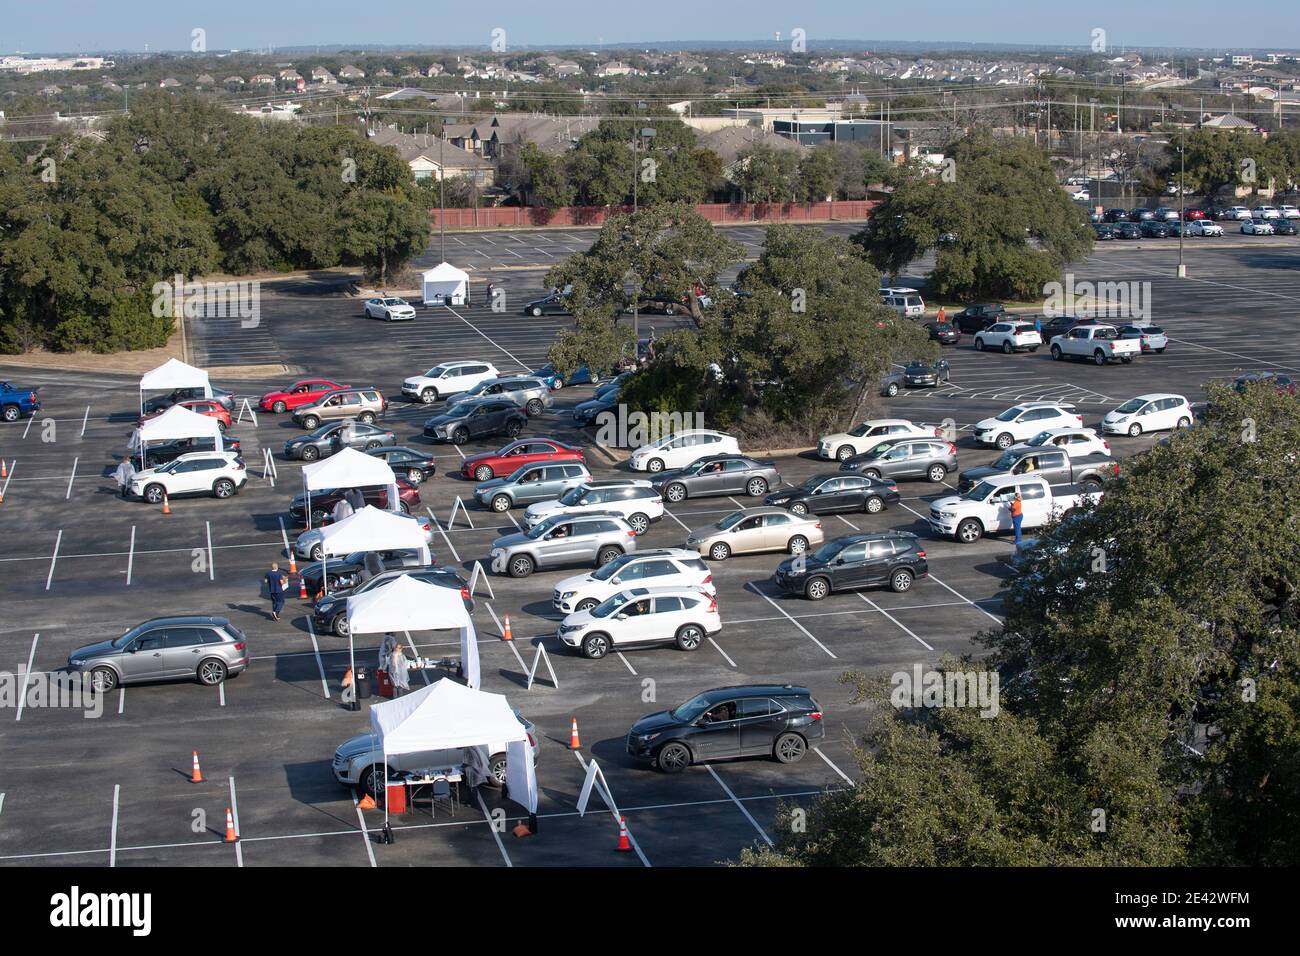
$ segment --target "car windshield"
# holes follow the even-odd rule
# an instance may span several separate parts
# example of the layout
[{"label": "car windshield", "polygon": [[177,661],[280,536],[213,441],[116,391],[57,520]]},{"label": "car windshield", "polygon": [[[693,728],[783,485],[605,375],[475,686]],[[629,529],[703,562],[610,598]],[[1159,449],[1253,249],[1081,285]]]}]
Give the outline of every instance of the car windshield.
[{"label": "car windshield", "polygon": [[1019,453],[1009,451],[1003,453],[999,458],[994,461],[990,467],[1001,470],[1009,469],[1020,457]]},{"label": "car windshield", "polygon": [[560,521],[560,516],[553,516],[552,518],[543,520],[525,533],[526,538],[535,540],[540,538],[550,531]]},{"label": "car windshield", "polygon": [[1021,414],[1022,410],[1018,407],[1013,407],[996,416],[995,421],[1008,422],[1013,421]]},{"label": "car windshield", "polygon": [[1043,445],[1052,437],[1052,432],[1045,430],[1035,435],[1028,440],[1027,444],[1036,447]]},{"label": "car windshield", "polygon": [[966,496],[969,500],[983,501],[995,490],[995,486],[991,483],[986,481],[982,481],[969,491]]},{"label": "car windshield", "polygon": [[799,490],[807,492],[814,491],[825,480],[825,476],[812,476],[804,481],[799,487]]},{"label": "car windshield", "polygon": [[688,723],[692,722],[701,716],[709,707],[711,702],[706,694],[699,694],[669,712],[669,716],[678,721]]},{"label": "car windshield", "polygon": [[342,426],[338,423],[323,425],[308,433],[307,438],[318,439],[326,437],[335,431],[339,430]]},{"label": "car windshield", "polygon": [[631,596],[626,592],[621,592],[608,598],[590,611],[594,617],[602,618],[607,617],[616,611],[630,600]]},{"label": "car windshield", "polygon": [[1146,404],[1145,400],[1139,399],[1131,399],[1118,407],[1115,412],[1126,414],[1136,412]]},{"label": "car windshield", "polygon": [[831,541],[823,545],[813,553],[813,559],[820,562],[824,562],[828,561],[837,555],[843,546],[843,542],[839,541]]},{"label": "car windshield", "polygon": [[446,370],[446,367],[442,366],[438,366],[428,370],[425,374],[425,377],[434,378],[440,377]]},{"label": "car windshield", "polygon": [[872,426],[869,422],[864,422],[850,430],[847,434],[852,437],[864,437]]},{"label": "car windshield", "polygon": [[138,628],[129,628],[118,638],[112,641],[112,646],[118,650],[126,646],[137,634]]},{"label": "car windshield", "polygon": [[463,417],[469,414],[471,410],[475,407],[473,402],[467,401],[463,401],[455,404],[446,409],[443,414],[447,416],[459,417]]},{"label": "car windshield", "polygon": [[627,561],[619,560],[615,560],[607,563],[592,573],[591,577],[596,580],[601,581],[607,581],[628,564]]},{"label": "car windshield", "polygon": [[558,499],[562,504],[569,505],[577,504],[587,494],[588,490],[582,486],[578,486],[567,491]]}]

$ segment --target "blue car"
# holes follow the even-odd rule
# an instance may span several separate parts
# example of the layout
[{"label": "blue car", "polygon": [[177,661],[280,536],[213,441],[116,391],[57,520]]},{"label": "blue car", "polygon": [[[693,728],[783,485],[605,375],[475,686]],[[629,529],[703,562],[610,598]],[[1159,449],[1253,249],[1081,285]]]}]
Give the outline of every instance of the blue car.
[{"label": "blue car", "polygon": [[553,390],[559,389],[567,385],[598,384],[602,378],[599,374],[593,375],[586,366],[581,366],[570,376],[566,378],[557,371],[552,363],[548,363],[540,368],[531,372],[532,376],[542,379]]},{"label": "blue car", "polygon": [[42,409],[35,389],[29,389],[17,388],[6,382],[0,382],[0,417],[6,422],[15,422],[25,415],[31,415]]}]

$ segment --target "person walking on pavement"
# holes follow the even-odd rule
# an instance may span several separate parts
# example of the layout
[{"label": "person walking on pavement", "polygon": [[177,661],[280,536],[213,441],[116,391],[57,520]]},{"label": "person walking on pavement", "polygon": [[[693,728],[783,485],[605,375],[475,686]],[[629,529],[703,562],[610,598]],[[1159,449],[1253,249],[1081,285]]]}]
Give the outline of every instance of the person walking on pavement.
[{"label": "person walking on pavement", "polygon": [[938,310],[937,317],[937,322],[940,324],[944,324],[946,321],[946,314],[944,309],[941,305]]},{"label": "person walking on pavement", "polygon": [[410,687],[408,673],[409,665],[401,644],[395,642],[388,663],[388,676],[393,685],[395,698],[404,694]]},{"label": "person walking on pavement", "polygon": [[1017,492],[1014,497],[1011,504],[1011,515],[1013,524],[1015,540],[1015,544],[1018,550],[1021,544],[1022,535],[1023,505],[1021,495]]},{"label": "person walking on pavement", "polygon": [[288,578],[279,570],[278,563],[272,562],[269,572],[265,576],[269,595],[272,605],[271,617],[273,621],[279,621],[281,612],[284,606],[284,596],[288,583]]}]

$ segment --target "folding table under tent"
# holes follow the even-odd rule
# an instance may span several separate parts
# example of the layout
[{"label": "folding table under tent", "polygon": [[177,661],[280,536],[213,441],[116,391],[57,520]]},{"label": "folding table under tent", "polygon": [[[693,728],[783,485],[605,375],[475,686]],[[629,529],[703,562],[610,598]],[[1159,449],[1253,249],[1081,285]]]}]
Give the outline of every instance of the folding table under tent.
[{"label": "folding table under tent", "polygon": [[143,392],[148,391],[171,391],[181,388],[203,388],[203,397],[212,398],[212,392],[208,373],[172,357],[163,365],[148,372],[141,378],[139,388],[139,401],[141,413],[143,413]]},{"label": "folding table under tent", "polygon": [[148,443],[193,438],[214,437],[214,450],[224,449],[224,437],[217,419],[197,413],[182,405],[174,405],[163,413],[144,422],[132,434],[130,441],[131,450],[139,447],[142,471],[145,467],[145,447]]},{"label": "folding table under tent", "polygon": [[400,501],[397,486],[397,478],[391,467],[382,459],[351,448],[346,448],[333,456],[303,467],[302,472],[306,497],[305,510],[306,527],[311,529],[311,491],[380,486],[388,488],[388,511],[400,512]]},{"label": "folding table under tent", "polygon": [[425,305],[438,304],[464,305],[468,298],[468,273],[446,262],[441,262],[436,266],[422,273],[422,298]]},{"label": "folding table under tent", "polygon": [[[443,679],[406,696],[372,706],[370,710],[372,733],[384,755],[385,770],[383,780],[387,783],[388,756],[446,750],[465,750],[470,758],[470,784],[475,787],[487,779],[490,745],[505,742],[507,758],[507,786],[510,799],[526,808],[534,823],[538,804],[538,792],[533,754],[526,732],[504,696],[465,687],[450,679]],[[385,799],[385,824],[388,819],[388,803]]]}]

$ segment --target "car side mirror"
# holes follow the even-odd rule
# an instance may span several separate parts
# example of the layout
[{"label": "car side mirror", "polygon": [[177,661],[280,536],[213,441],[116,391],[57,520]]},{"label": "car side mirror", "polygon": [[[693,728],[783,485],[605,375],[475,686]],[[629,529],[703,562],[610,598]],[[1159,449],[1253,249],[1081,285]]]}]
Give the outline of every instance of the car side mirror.
[{"label": "car side mirror", "polygon": [[611,583],[616,585],[621,583],[621,579],[619,577],[615,577],[611,579]]},{"label": "car side mirror", "polygon": [[627,614],[621,613],[616,615],[616,620],[622,621],[627,619]]}]

